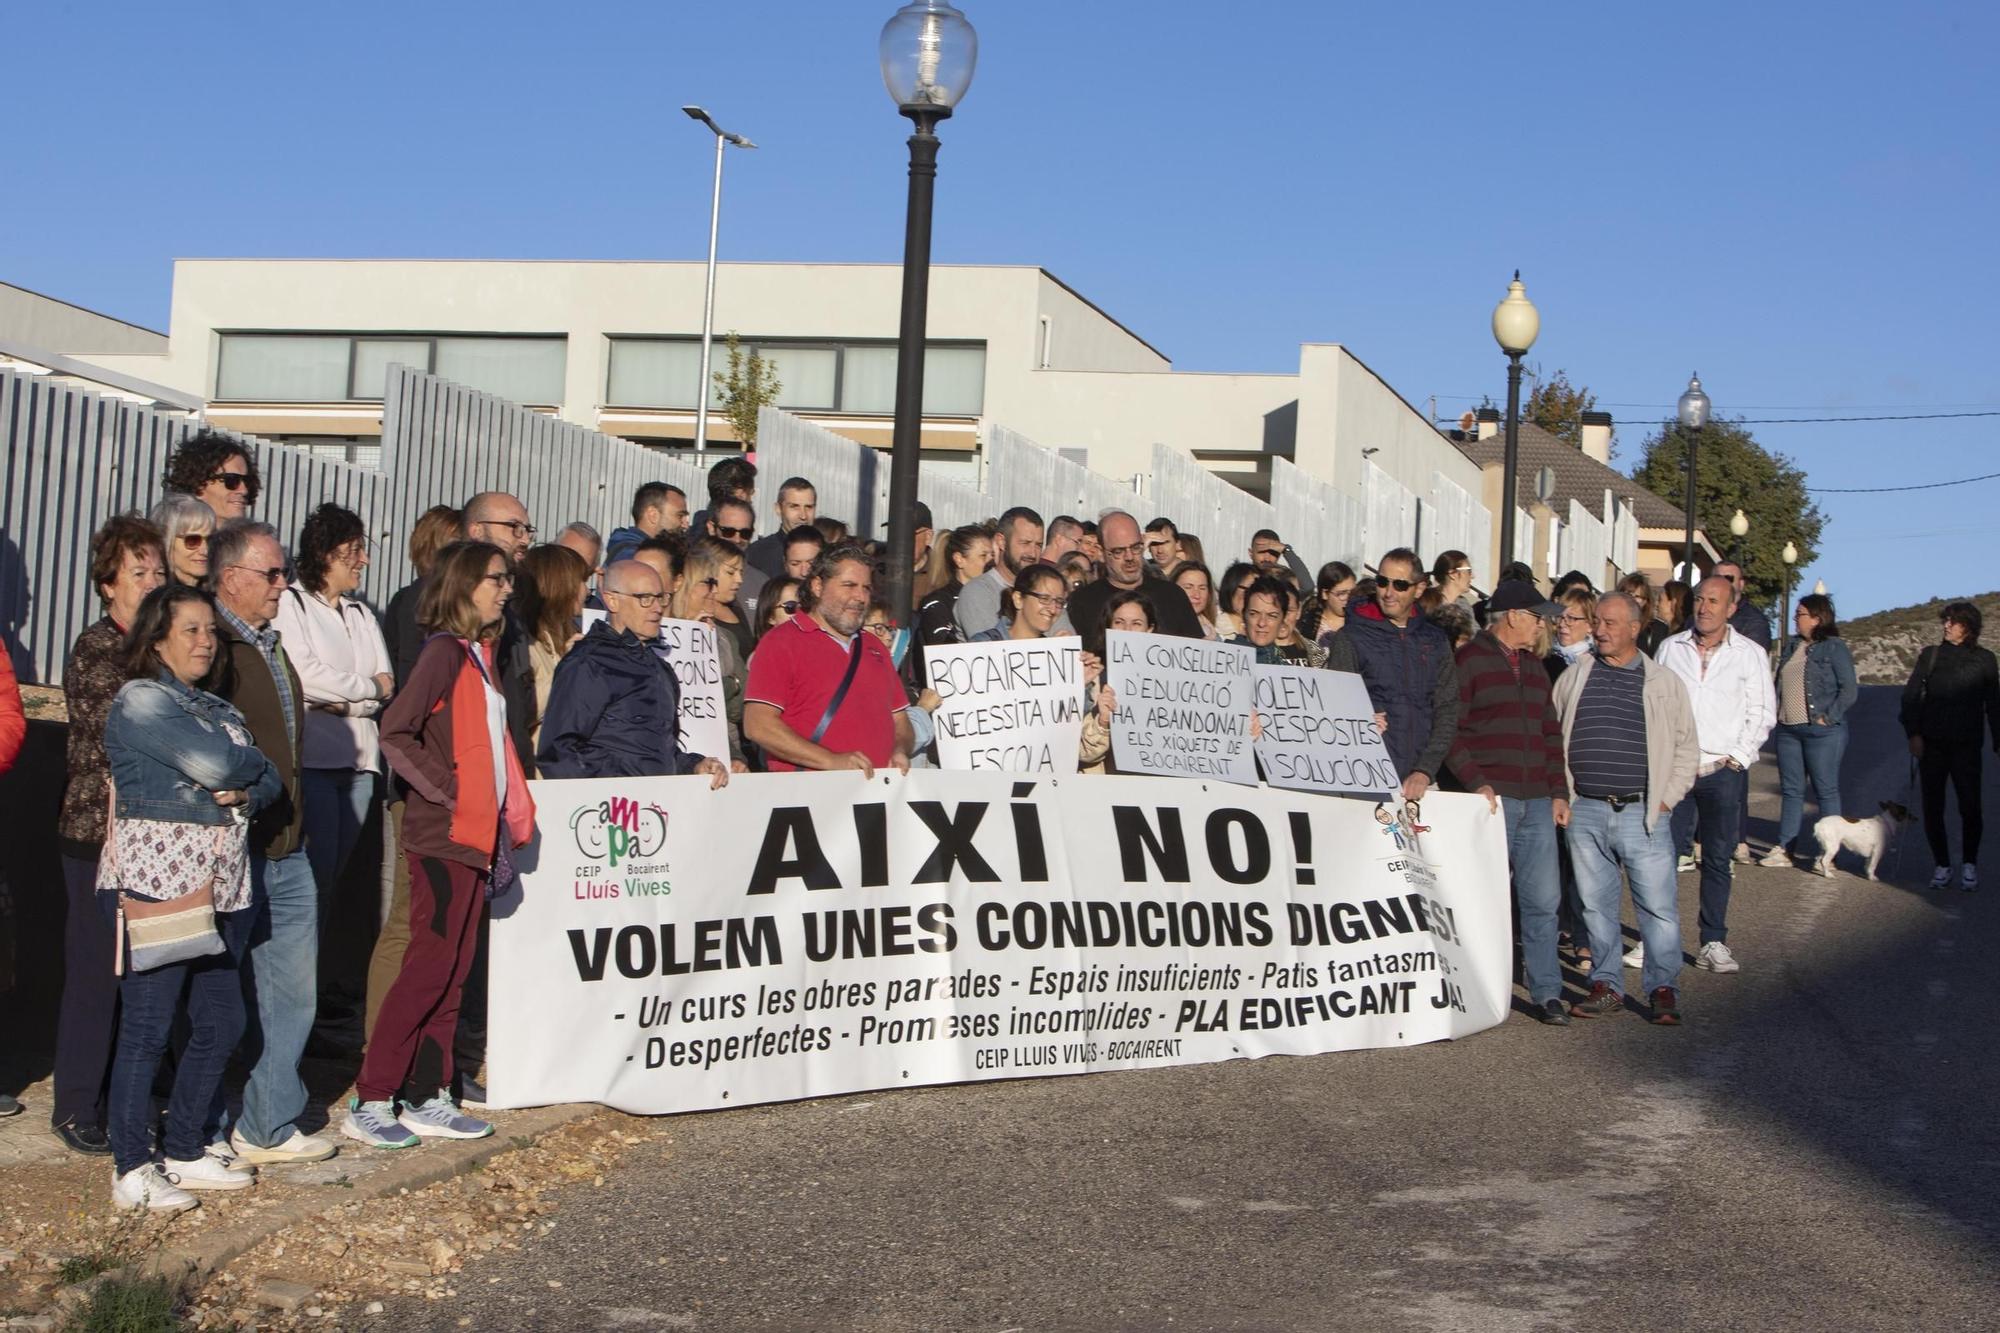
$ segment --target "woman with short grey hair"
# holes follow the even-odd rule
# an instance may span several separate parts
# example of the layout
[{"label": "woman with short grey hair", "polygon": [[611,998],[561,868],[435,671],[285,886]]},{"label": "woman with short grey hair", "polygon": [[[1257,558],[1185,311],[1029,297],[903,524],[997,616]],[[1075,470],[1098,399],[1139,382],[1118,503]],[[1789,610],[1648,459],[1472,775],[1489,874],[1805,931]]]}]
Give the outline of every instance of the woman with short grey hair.
[{"label": "woman with short grey hair", "polygon": [[198,587],[206,586],[211,567],[210,539],[216,528],[216,515],[208,505],[190,495],[169,494],[149,512],[148,521],[162,533],[170,578],[177,584]]}]

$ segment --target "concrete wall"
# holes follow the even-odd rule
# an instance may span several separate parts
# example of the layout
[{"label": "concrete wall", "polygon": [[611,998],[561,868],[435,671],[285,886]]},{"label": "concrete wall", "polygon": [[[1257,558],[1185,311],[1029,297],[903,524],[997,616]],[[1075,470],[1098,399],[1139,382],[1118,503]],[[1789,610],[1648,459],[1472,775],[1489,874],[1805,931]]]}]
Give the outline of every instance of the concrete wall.
[{"label": "concrete wall", "polygon": [[1331,481],[1346,494],[1361,495],[1364,448],[1376,451],[1365,458],[1419,497],[1429,496],[1435,471],[1476,497],[1482,495],[1480,469],[1373,372],[1339,344],[1307,344],[1302,347],[1298,386],[1298,419],[1294,463],[1305,471]]},{"label": "concrete wall", "polygon": [[125,354],[156,355],[166,351],[166,335],[5,283],[0,283],[0,338],[61,355]]},{"label": "concrete wall", "polygon": [[[1035,354],[1040,353],[1040,318],[1049,320],[1048,368],[1054,370],[1136,372],[1164,372],[1171,369],[1170,360],[1051,275],[1041,271],[1037,291]],[[1034,354],[1030,357],[1031,368],[1040,363]]]},{"label": "concrete wall", "polygon": [[1232,375],[1181,373],[1124,374],[1058,371],[1033,372],[1033,382],[1022,395],[995,393],[990,354],[987,419],[1023,433],[1048,448],[1086,448],[1091,469],[1119,480],[1150,470],[1152,445],[1159,442],[1188,452],[1230,450],[1254,456],[1262,450],[1265,416],[1290,404],[1299,392],[1297,378],[1286,375]]}]

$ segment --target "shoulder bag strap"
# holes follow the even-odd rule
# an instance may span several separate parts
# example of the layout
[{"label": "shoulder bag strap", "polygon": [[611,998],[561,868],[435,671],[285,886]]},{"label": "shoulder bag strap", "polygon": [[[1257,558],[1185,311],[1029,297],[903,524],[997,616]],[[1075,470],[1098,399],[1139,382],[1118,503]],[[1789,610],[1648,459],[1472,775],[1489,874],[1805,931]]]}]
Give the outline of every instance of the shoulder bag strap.
[{"label": "shoulder bag strap", "polygon": [[847,694],[856,674],[863,650],[861,635],[868,631],[858,629],[853,640],[846,671],[810,738],[813,744],[819,744],[833,721]]}]

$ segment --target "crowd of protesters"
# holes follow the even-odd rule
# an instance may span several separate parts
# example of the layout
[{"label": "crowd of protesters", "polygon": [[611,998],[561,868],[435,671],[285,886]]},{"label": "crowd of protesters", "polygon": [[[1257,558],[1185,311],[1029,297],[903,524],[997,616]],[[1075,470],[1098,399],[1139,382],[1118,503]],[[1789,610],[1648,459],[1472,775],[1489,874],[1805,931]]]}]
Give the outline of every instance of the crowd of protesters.
[{"label": "crowd of protesters", "polygon": [[[700,510],[674,485],[646,484],[609,538],[575,521],[546,543],[519,497],[492,491],[425,511],[406,538],[415,577],[376,613],[357,596],[375,550],[359,516],[328,503],[288,535],[253,519],[260,483],[253,459],[229,437],[203,432],[177,450],[151,513],[111,518],[93,538],[89,573],[104,615],[79,635],[67,659],[68,775],[59,828],[68,910],[52,1126],[73,1151],[111,1156],[118,1206],[178,1211],[204,1190],[248,1189],[259,1167],[325,1160],[338,1145],[306,1130],[301,1061],[318,1030],[359,1027],[361,1068],[338,1133],[375,1149],[491,1134],[479,1115],[485,902],[506,887],[535,821],[528,779],[703,774],[715,788],[748,771],[909,769],[935,754],[922,652],[929,645],[1079,635],[1087,682],[1078,767],[1115,772],[1104,634],[1117,629],[1247,645],[1258,662],[1357,673],[1409,802],[1440,788],[1482,795],[1505,821],[1528,1003],[1550,1025],[1627,1008],[1622,968],[1636,969],[1651,1021],[1676,1025],[1682,942],[1674,875],[1700,874],[1697,967],[1736,972],[1726,930],[1733,865],[1744,859],[1747,773],[1774,732],[1782,794],[1779,837],[1762,864],[1804,864],[1820,856],[1803,811],[1809,787],[1822,817],[1842,813],[1838,775],[1857,680],[1829,598],[1809,595],[1774,669],[1765,617],[1745,600],[1742,568],[1726,562],[1693,586],[1630,575],[1603,593],[1574,573],[1545,595],[1524,565],[1501,570],[1488,596],[1466,554],[1388,550],[1365,570],[1331,560],[1314,572],[1278,533],[1264,529],[1217,576],[1200,539],[1165,516],[1000,514],[996,522],[939,532],[917,505],[913,604],[894,608],[878,596],[886,550],[819,512],[813,482],[792,476],[775,488],[774,530],[758,535],[756,468],[738,457],[714,465]],[[1981,746],[2000,742],[2000,687],[1976,607],[1954,602],[1902,699],[1941,889],[1953,875],[1942,822],[1946,785],[1955,785],[1964,823],[1960,882],[1977,886]],[[660,631],[666,617],[713,627],[729,753],[693,753],[679,732],[679,685]],[[395,850],[367,967],[320,967],[320,944],[371,820]],[[21,713],[10,671],[0,697],[0,772],[20,749]],[[240,1048],[250,1074],[234,1114],[223,1096],[223,1069]],[[1560,950],[1589,977],[1586,997],[1564,1004]],[[1629,883],[1641,943],[1626,951],[1619,922]]]}]

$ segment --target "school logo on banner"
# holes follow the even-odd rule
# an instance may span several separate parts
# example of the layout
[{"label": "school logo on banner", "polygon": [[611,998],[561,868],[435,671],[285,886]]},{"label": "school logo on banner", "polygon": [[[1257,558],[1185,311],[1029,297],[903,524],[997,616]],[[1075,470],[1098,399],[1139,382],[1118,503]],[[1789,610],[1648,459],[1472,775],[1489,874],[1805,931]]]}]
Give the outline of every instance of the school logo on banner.
[{"label": "school logo on banner", "polygon": [[605,899],[639,895],[658,896],[671,892],[668,863],[663,859],[669,827],[669,813],[658,804],[634,797],[614,796],[576,807],[568,822],[577,852],[585,861],[574,868],[574,896],[579,899]]}]

